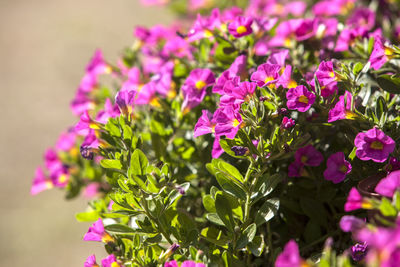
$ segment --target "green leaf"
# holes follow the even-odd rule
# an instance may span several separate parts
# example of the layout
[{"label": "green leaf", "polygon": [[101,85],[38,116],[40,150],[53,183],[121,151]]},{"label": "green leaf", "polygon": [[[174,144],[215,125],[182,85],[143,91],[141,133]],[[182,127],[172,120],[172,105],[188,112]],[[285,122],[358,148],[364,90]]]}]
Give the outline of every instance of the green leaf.
[{"label": "green leaf", "polygon": [[132,138],[133,133],[131,127],[127,126],[129,125],[124,125],[123,128],[123,136],[124,140],[131,140]]},{"label": "green leaf", "polygon": [[206,215],[206,219],[213,223],[218,225],[221,226],[225,226],[224,222],[221,220],[217,214],[218,213],[209,213],[207,214]]},{"label": "green leaf", "polygon": [[99,217],[99,213],[96,211],[91,211],[87,212],[82,212],[75,215],[76,219],[80,222],[89,222],[96,221]]},{"label": "green leaf", "polygon": [[392,75],[385,74],[378,77],[377,80],[378,83],[381,88],[386,91],[393,94],[400,94],[400,77],[397,77],[393,75]]},{"label": "green leaf", "polygon": [[400,191],[396,191],[393,197],[393,199],[392,203],[399,212],[400,210]]},{"label": "green leaf", "polygon": [[279,208],[280,201],[276,198],[274,198],[266,201],[260,208],[257,212],[255,219],[255,223],[259,226],[267,222],[273,218],[277,213]]},{"label": "green leaf", "polygon": [[137,149],[132,153],[131,157],[130,168],[131,174],[136,175],[145,175],[148,164],[148,160],[147,158],[141,150]]},{"label": "green leaf", "polygon": [[215,244],[222,247],[227,247],[227,246],[230,241],[221,231],[213,227],[208,227],[201,230],[201,237],[205,239],[211,243]]},{"label": "green leaf", "polygon": [[215,202],[212,196],[210,195],[204,195],[202,201],[203,199],[203,205],[207,211],[211,213],[215,213],[216,212],[215,203]]},{"label": "green leaf", "polygon": [[215,205],[218,216],[222,221],[227,228],[232,232],[233,232],[234,228],[234,222],[232,213],[232,209],[229,202],[221,193],[217,193],[216,198]]},{"label": "green leaf", "polygon": [[214,159],[213,158],[212,163],[215,169],[221,173],[223,173],[226,177],[236,181],[240,183],[244,182],[244,179],[240,172],[233,166],[226,162],[220,159]]},{"label": "green leaf", "polygon": [[375,108],[375,112],[376,116],[380,122],[381,127],[384,123],[386,119],[385,119],[387,115],[388,109],[386,105],[386,102],[382,96],[379,96],[377,100]]},{"label": "green leaf", "polygon": [[111,224],[113,225],[108,225],[104,227],[107,231],[120,234],[131,234],[135,233],[135,230],[130,227],[126,225],[120,224]]},{"label": "green leaf", "polygon": [[353,69],[353,73],[354,75],[358,75],[362,70],[363,68],[363,64],[361,62],[357,62],[354,66]]},{"label": "green leaf", "polygon": [[104,159],[100,161],[100,165],[104,168],[109,169],[116,169],[120,170],[122,167],[122,165],[120,161],[115,159]]},{"label": "green leaf", "polygon": [[232,180],[227,178],[225,175],[219,172],[215,173],[217,181],[223,190],[228,193],[234,196],[244,200],[246,199],[246,193],[243,187],[239,185]]},{"label": "green leaf", "polygon": [[348,157],[351,161],[352,160],[355,158],[356,154],[356,149],[358,148],[354,147]]},{"label": "green leaf", "polygon": [[251,197],[253,204],[259,200],[260,199],[270,194],[282,179],[281,175],[277,173],[271,176],[268,174],[264,174],[263,176],[259,177],[254,187],[253,191],[255,192]]},{"label": "green leaf", "polygon": [[109,132],[111,136],[120,137],[121,137],[121,132],[119,128],[116,124],[117,123],[115,119],[110,118],[107,123],[105,127],[105,129]]},{"label": "green leaf", "polygon": [[379,207],[380,212],[385,216],[395,216],[397,215],[397,211],[396,208],[393,207],[391,203],[387,198],[383,197],[381,203]]},{"label": "green leaf", "polygon": [[251,243],[248,244],[248,247],[254,256],[259,257],[260,257],[264,249],[265,245],[262,237],[260,236],[256,236]]},{"label": "green leaf", "polygon": [[252,223],[246,228],[240,236],[236,244],[236,249],[241,249],[247,246],[248,243],[252,242],[256,234],[257,228],[256,224],[254,223]]}]

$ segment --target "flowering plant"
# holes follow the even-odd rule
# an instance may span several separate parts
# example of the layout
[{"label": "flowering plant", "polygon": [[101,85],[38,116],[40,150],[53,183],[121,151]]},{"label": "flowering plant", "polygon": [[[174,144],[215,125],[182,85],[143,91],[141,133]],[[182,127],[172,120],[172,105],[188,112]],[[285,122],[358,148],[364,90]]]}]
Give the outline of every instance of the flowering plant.
[{"label": "flowering plant", "polygon": [[[160,25],[150,28],[136,27],[134,44],[125,50],[120,60],[113,64],[105,60],[101,51],[97,49],[87,68],[70,107],[80,120],[61,135],[56,145],[45,153],[45,171],[38,167],[31,190],[32,195],[53,187],[65,189],[67,199],[82,194],[92,199],[87,210],[76,215],[79,221],[95,222],[84,236],[83,240],[102,242],[109,256],[101,261],[102,266],[347,266],[363,264],[370,266],[394,266],[398,262],[400,245],[398,212],[400,208],[399,152],[396,145],[399,139],[400,48],[394,45],[399,39],[400,27],[396,15],[400,10],[394,1],[290,1],[260,0],[238,1],[234,7],[230,1],[218,2],[220,9],[212,9],[216,1],[191,1],[187,6],[202,12],[188,28],[178,26],[166,27]],[[364,196],[356,188],[361,179],[380,173],[384,177],[370,193]],[[85,266],[99,266],[93,254],[86,259]],[[166,4],[170,1],[151,0],[146,4]]]}]

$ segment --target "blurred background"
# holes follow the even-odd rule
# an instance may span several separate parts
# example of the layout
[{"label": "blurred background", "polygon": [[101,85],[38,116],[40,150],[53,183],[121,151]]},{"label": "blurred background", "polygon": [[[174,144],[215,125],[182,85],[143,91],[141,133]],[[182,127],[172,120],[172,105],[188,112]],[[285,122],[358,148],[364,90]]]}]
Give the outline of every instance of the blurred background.
[{"label": "blurred background", "polygon": [[0,107],[0,207],[1,211],[0,230],[0,266],[42,266],[70,267],[81,266],[89,255],[96,253],[98,261],[106,255],[102,244],[94,242],[81,241],[90,224],[76,222],[74,214],[85,210],[87,200],[80,197],[72,201],[65,201],[63,192],[56,189],[43,192],[32,198],[29,192],[35,168],[42,163],[43,153],[47,147],[54,145],[61,131],[77,122],[69,109],[69,104],[84,72],[85,67],[96,48],[101,48],[108,61],[115,62],[123,48],[130,45],[133,41],[132,32],[135,25],[171,24],[172,16],[166,9],[154,7],[144,7],[136,0],[0,0],[0,84],[1,88]]}]

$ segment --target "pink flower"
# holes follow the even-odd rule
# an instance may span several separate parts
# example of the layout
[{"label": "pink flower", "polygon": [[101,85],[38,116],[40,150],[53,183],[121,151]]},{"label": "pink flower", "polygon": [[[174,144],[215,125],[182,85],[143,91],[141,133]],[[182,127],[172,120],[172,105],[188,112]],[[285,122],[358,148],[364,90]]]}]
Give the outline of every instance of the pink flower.
[{"label": "pink flower", "polygon": [[215,83],[215,78],[213,72],[209,69],[193,69],[190,73],[184,84],[181,89],[184,97],[185,107],[183,108],[189,107],[193,108],[199,104],[204,98],[207,92],[206,89],[210,86]]},{"label": "pink flower", "polygon": [[273,88],[275,88],[275,84],[277,81],[279,77],[279,72],[281,68],[279,65],[267,63],[265,63],[257,67],[257,71],[252,74],[251,77],[251,81],[252,81],[256,82],[259,87],[267,86]]},{"label": "pink flower", "polygon": [[375,69],[376,70],[380,69],[383,65],[393,57],[394,50],[392,48],[385,46],[380,38],[375,38],[374,48],[370,56],[369,61],[371,64],[371,68]]},{"label": "pink flower", "polygon": [[199,119],[195,126],[194,131],[194,136],[195,138],[202,135],[214,132],[214,130],[216,123],[214,119],[213,121],[213,115],[210,111],[206,110],[202,110],[202,115]]},{"label": "pink flower", "polygon": [[350,191],[346,202],[344,208],[345,211],[348,212],[362,208],[367,209],[371,208],[372,207],[370,202],[366,199],[363,199],[362,197],[355,187],[353,187]]},{"label": "pink flower", "polygon": [[364,227],[366,223],[362,220],[354,216],[348,215],[342,217],[339,224],[342,231],[347,232],[351,232],[356,231]]},{"label": "pink flower", "polygon": [[336,184],[344,180],[347,174],[351,172],[352,167],[350,163],[349,162],[345,160],[344,153],[342,152],[337,152],[329,157],[327,161],[327,168],[324,172],[324,176],[326,180],[329,180]]},{"label": "pink flower", "polygon": [[[186,260],[188,261],[184,261],[180,266],[181,267],[207,267],[202,263],[197,263],[194,261]],[[170,261],[169,261],[164,264],[164,267],[179,267],[178,263],[174,260]]]},{"label": "pink flower", "polygon": [[77,135],[76,134],[72,129],[71,131],[65,132],[64,132],[60,135],[58,140],[56,144],[56,149],[59,150],[64,151],[68,151],[72,149],[75,145]]},{"label": "pink flower", "polygon": [[215,120],[216,124],[215,129],[215,133],[217,136],[221,136],[225,135],[227,138],[232,139],[235,137],[239,129],[242,125],[242,118],[240,114],[235,110],[231,107],[228,106],[224,108],[220,108],[216,110],[213,117]]},{"label": "pink flower", "polygon": [[213,143],[212,154],[212,158],[219,158],[224,152],[224,151],[220,145],[219,140],[220,142],[220,138],[219,136],[215,136],[214,142]]},{"label": "pink flower", "polygon": [[126,116],[130,115],[132,113],[134,105],[135,95],[136,97],[136,92],[132,90],[122,90],[118,92],[115,98],[115,102],[118,106],[121,112]]},{"label": "pink flower", "polygon": [[321,87],[321,94],[323,97],[327,97],[334,94],[337,90],[337,86],[336,77],[335,73],[333,69],[333,63],[330,61],[324,62],[326,61],[322,61],[319,66],[318,69],[315,74]]},{"label": "pink flower", "polygon": [[112,254],[110,255],[101,261],[101,262],[103,266],[104,267],[121,267],[124,265],[120,265],[117,261],[116,257]]},{"label": "pink flower", "polygon": [[311,145],[307,145],[307,146],[298,149],[295,154],[295,161],[302,164],[306,166],[318,166],[322,163],[323,159],[323,157],[322,153],[317,150]]},{"label": "pink flower", "polygon": [[302,85],[297,86],[297,87],[289,89],[286,94],[287,102],[287,106],[289,109],[296,110],[303,112],[307,111],[315,101],[315,96],[312,92],[308,91],[306,87]]},{"label": "pink flower", "polygon": [[97,264],[95,255],[94,254],[90,256],[86,259],[86,260],[84,264],[84,267],[99,267],[99,265]]},{"label": "pink flower", "polygon": [[293,161],[288,167],[288,177],[298,177],[307,176],[307,172],[305,171],[304,166],[301,162]]},{"label": "pink flower", "polygon": [[396,190],[400,189],[400,170],[398,170],[392,172],[379,182],[375,189],[376,192],[383,196],[387,197],[392,198]]},{"label": "pink flower", "polygon": [[45,190],[49,189],[53,187],[53,184],[51,180],[45,176],[41,168],[39,166],[36,170],[31,189],[31,192],[30,190],[31,195],[35,195]]},{"label": "pink flower", "polygon": [[247,17],[237,16],[233,22],[229,23],[228,28],[229,31],[234,37],[239,38],[250,34],[253,32],[251,26],[253,22],[253,19],[249,17]]},{"label": "pink flower", "polygon": [[[343,95],[339,97],[339,101],[335,104],[335,107],[330,110],[329,109],[328,122],[330,122],[346,119],[352,119],[356,117],[357,115],[353,112],[351,110],[351,106],[352,96],[350,92],[346,91],[345,90],[345,95]],[[345,104],[345,96],[346,98],[346,107]]]},{"label": "pink flower", "polygon": [[290,240],[285,246],[283,251],[279,254],[275,263],[275,267],[301,267],[304,262],[304,261],[300,256],[298,247],[295,241],[294,240]]},{"label": "pink flower", "polygon": [[355,137],[354,143],[357,149],[356,152],[357,157],[362,160],[371,160],[375,162],[379,162],[380,163],[386,161],[390,153],[392,153],[395,147],[395,143],[393,139],[385,134],[384,132],[375,127],[365,132],[361,132]]},{"label": "pink flower", "polygon": [[282,121],[281,126],[282,129],[289,129],[293,127],[294,127],[295,123],[295,120],[291,118],[289,118],[285,116]]},{"label": "pink flower", "polygon": [[83,239],[85,241],[97,241],[105,243],[110,243],[114,242],[114,238],[107,233],[104,228],[103,222],[101,218],[99,218],[89,229],[87,233],[85,235]]}]

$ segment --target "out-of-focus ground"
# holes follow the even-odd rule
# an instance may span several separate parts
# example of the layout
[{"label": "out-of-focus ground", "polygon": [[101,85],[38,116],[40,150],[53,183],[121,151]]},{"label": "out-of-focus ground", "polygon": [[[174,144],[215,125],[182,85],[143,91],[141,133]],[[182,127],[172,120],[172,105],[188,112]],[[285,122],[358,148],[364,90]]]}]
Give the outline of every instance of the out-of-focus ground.
[{"label": "out-of-focus ground", "polygon": [[61,131],[77,121],[69,111],[69,103],[82,76],[86,64],[96,48],[103,49],[106,59],[114,61],[123,47],[130,45],[133,39],[132,30],[135,25],[153,25],[157,23],[171,23],[171,16],[166,9],[141,6],[137,0],[0,0],[0,201],[0,266],[29,267],[33,266],[50,267],[67,267],[82,266],[87,256],[95,252],[99,261],[105,254],[101,243],[81,241],[90,224],[77,222],[74,217],[75,213],[85,210],[87,201],[81,198],[71,201],[65,201],[63,192],[56,189],[31,197],[29,191],[35,167],[42,163],[42,155],[46,147],[54,145]]}]

